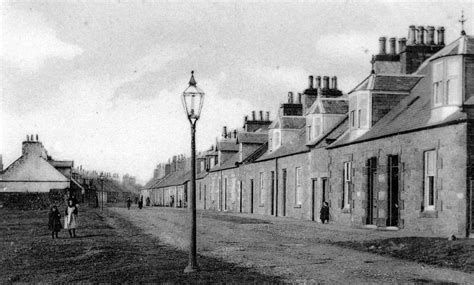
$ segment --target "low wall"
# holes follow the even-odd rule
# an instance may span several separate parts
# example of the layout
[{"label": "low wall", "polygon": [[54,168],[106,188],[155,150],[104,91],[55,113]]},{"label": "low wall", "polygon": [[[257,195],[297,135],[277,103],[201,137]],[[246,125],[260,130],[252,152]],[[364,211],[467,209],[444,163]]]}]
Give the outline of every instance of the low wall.
[{"label": "low wall", "polygon": [[66,190],[52,190],[48,193],[28,192],[0,192],[0,207],[3,207],[13,209],[29,210],[44,209],[49,209],[53,205],[61,206],[65,204],[65,198],[67,194]]}]

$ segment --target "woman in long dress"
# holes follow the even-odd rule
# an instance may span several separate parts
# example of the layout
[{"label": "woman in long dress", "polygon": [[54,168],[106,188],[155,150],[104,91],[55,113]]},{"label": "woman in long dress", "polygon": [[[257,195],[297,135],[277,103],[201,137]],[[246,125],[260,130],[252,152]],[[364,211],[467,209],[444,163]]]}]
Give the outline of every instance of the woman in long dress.
[{"label": "woman in long dress", "polygon": [[74,205],[73,201],[69,200],[68,200],[68,205],[65,212],[66,213],[64,227],[66,229],[68,229],[70,237],[76,237],[75,229],[78,227],[78,210],[76,205]]}]

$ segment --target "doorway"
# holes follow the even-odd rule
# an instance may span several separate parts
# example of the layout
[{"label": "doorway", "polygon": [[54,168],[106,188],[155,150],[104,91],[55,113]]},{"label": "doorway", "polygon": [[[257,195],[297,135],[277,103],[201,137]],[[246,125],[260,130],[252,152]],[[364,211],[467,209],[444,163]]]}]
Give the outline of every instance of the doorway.
[{"label": "doorway", "polygon": [[316,204],[317,198],[317,179],[312,179],[311,204],[311,219],[312,221],[316,221],[317,213],[317,202]]},{"label": "doorway", "polygon": [[367,225],[376,225],[376,218],[374,214],[376,211],[376,200],[375,202],[376,197],[374,193],[375,191],[375,183],[377,166],[377,162],[376,157],[371,157],[373,158],[368,159],[367,164],[368,173],[367,196],[366,220]]},{"label": "doorway", "polygon": [[399,159],[398,155],[389,155],[388,158],[388,210],[387,226],[399,226]]},{"label": "doorway", "polygon": [[270,209],[271,211],[271,215],[274,215],[275,211],[274,212],[275,204],[275,172],[273,171],[271,171],[271,205]]},{"label": "doorway", "polygon": [[242,200],[243,192],[242,194],[243,190],[243,185],[242,181],[239,181],[239,212],[242,213],[242,207],[243,203]]},{"label": "doorway", "polygon": [[206,191],[207,193],[206,188],[206,184],[204,184],[204,195],[203,199],[204,197],[203,205],[203,209],[206,209],[206,201],[207,195]]},{"label": "doorway", "polygon": [[253,213],[254,211],[254,180],[252,179],[250,179],[250,213]]}]

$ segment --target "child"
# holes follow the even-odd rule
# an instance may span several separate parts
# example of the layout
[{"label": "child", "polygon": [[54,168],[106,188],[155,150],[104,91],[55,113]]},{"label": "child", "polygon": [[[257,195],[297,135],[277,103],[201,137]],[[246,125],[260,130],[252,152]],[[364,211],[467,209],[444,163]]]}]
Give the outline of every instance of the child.
[{"label": "child", "polygon": [[324,202],[322,207],[320,211],[320,218],[322,223],[328,223],[329,221],[329,206],[327,202]]},{"label": "child", "polygon": [[73,201],[69,200],[68,201],[68,205],[65,212],[66,213],[64,229],[68,229],[70,237],[76,237],[75,229],[77,228],[78,224],[78,210],[76,205],[74,205]]},{"label": "child", "polygon": [[52,238],[54,239],[55,237],[58,238],[58,233],[62,227],[61,222],[61,217],[60,213],[55,205],[53,205],[49,213],[49,220],[48,227],[51,232],[52,232]]}]

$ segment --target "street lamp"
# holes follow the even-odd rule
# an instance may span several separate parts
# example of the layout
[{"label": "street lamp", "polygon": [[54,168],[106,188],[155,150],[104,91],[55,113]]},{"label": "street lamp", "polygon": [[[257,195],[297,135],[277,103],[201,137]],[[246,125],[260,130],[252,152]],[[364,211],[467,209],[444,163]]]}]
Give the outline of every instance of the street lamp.
[{"label": "street lamp", "polygon": [[199,270],[197,263],[196,229],[196,170],[195,147],[195,133],[196,123],[199,118],[203,103],[205,94],[201,89],[197,87],[197,84],[194,78],[194,71],[191,71],[191,76],[188,88],[182,93],[182,103],[191,126],[191,175],[192,173],[191,182],[191,188],[188,196],[190,199],[189,207],[191,216],[190,243],[189,248],[189,263],[183,272],[188,273],[195,272]]}]

